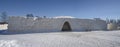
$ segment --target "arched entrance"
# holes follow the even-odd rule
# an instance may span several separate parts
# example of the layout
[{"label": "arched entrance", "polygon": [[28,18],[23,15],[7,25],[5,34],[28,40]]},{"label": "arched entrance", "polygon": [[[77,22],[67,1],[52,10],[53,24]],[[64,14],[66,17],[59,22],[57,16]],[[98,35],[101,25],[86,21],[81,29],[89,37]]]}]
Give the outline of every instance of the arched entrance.
[{"label": "arched entrance", "polygon": [[67,22],[66,21],[63,25],[61,32],[62,31],[71,31],[72,30],[70,24]]}]

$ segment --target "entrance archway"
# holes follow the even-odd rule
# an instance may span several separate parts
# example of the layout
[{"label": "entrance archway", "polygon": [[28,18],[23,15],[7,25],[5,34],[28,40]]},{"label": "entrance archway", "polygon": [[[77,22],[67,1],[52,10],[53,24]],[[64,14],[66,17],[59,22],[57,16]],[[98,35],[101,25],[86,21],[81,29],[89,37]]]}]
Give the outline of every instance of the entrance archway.
[{"label": "entrance archway", "polygon": [[72,30],[70,24],[67,22],[66,21],[63,25],[61,32],[62,31],[71,31]]}]

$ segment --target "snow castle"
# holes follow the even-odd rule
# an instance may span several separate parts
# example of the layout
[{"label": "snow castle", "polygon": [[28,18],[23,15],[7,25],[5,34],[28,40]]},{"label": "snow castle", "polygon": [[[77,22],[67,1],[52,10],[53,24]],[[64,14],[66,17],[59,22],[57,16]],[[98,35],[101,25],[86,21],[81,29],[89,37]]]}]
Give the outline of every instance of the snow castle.
[{"label": "snow castle", "polygon": [[100,19],[81,19],[70,17],[63,17],[65,18],[61,17],[47,18],[33,17],[28,17],[14,16],[10,16],[8,22],[8,31],[10,32],[17,33],[21,33],[25,32],[23,33],[36,32],[55,32],[70,31],[84,31],[99,30],[106,30],[107,29],[107,25],[105,21]]}]

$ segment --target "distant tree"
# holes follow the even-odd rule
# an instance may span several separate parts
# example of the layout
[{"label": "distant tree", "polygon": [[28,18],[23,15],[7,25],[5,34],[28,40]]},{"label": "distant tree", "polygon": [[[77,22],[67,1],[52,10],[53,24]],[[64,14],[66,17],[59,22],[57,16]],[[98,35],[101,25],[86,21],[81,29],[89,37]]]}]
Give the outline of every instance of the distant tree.
[{"label": "distant tree", "polygon": [[40,16],[36,16],[34,17],[38,17]]},{"label": "distant tree", "polygon": [[116,20],[112,19],[110,19],[110,23],[116,23]]},{"label": "distant tree", "polygon": [[118,18],[117,23],[120,23],[120,19],[119,20]]},{"label": "distant tree", "polygon": [[46,16],[43,16],[43,18],[46,18]]},{"label": "distant tree", "polygon": [[106,23],[110,23],[110,21],[107,17],[106,19]]},{"label": "distant tree", "polygon": [[113,23],[117,24],[117,22],[114,18]]},{"label": "distant tree", "polygon": [[28,14],[25,16],[30,17],[34,17],[33,14]]},{"label": "distant tree", "polygon": [[117,22],[118,26],[120,26],[120,19],[118,19]]},{"label": "distant tree", "polygon": [[0,23],[4,24],[7,23],[7,19],[8,17],[6,12],[2,12],[0,16],[1,18],[1,22]]}]

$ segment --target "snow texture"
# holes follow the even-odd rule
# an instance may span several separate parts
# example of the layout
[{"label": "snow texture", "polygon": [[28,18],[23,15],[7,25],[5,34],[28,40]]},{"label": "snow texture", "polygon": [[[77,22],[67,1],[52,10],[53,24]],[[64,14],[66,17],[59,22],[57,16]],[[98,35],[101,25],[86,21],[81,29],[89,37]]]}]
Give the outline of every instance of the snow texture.
[{"label": "snow texture", "polygon": [[38,33],[22,34],[18,34],[4,35],[0,35],[0,47],[120,47],[120,32],[118,31],[94,31],[90,32],[65,32],[49,33]]}]

